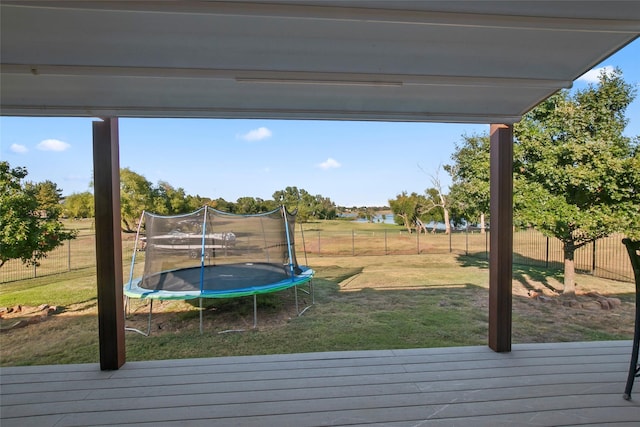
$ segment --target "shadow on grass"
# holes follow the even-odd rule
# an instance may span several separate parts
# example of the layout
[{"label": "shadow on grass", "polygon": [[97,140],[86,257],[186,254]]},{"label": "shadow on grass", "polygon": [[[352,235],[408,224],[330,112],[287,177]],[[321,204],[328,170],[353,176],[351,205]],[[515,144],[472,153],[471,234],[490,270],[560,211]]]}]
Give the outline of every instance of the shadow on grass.
[{"label": "shadow on grass", "polygon": [[[512,269],[512,277],[523,285],[527,290],[532,291],[537,290],[531,284],[532,280],[539,283],[555,294],[562,290],[557,288],[557,283],[562,283],[563,277],[563,272],[556,268],[546,268],[533,265],[537,260],[518,255],[518,264],[514,263]],[[489,263],[485,258],[485,252],[480,252],[467,255],[460,254],[456,257],[462,267],[474,267],[484,269],[489,269]]]},{"label": "shadow on grass", "polygon": [[[553,295],[563,297],[562,293],[564,276],[563,267],[561,263],[553,263],[548,267],[543,267],[535,265],[539,260],[514,254],[514,263],[512,267],[512,277],[524,287],[529,292],[538,292],[541,290],[535,287],[532,283],[540,284]],[[482,269],[489,269],[489,263],[485,258],[485,252],[478,252],[467,255],[461,254],[457,256],[457,260],[462,267],[474,267]],[[600,294],[619,299],[624,302],[634,303],[634,294],[632,287],[629,292],[600,292]],[[594,278],[594,281],[611,281],[606,279],[600,279]],[[576,271],[577,274],[581,274],[589,276],[587,273]],[[576,285],[578,287],[580,279],[576,278]]]}]

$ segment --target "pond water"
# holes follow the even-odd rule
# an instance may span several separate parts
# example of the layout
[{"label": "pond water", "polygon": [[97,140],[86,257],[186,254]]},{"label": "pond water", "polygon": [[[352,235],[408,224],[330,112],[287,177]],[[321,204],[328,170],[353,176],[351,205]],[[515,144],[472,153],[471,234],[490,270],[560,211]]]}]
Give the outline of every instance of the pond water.
[{"label": "pond water", "polygon": [[[390,213],[391,214],[375,214],[373,222],[376,223],[395,224],[394,219],[394,215]],[[426,224],[427,229],[430,230],[434,228],[434,223],[437,230],[445,230],[445,223],[438,223],[430,222]],[[361,218],[358,218],[353,220],[356,222],[366,222],[366,220]]]}]

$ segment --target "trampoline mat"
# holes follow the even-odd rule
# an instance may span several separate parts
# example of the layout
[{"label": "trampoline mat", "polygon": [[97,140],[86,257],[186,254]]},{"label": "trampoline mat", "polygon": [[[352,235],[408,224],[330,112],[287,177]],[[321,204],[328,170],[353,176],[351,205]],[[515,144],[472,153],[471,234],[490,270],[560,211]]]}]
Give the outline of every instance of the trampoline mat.
[{"label": "trampoline mat", "polygon": [[152,291],[181,292],[200,292],[201,277],[204,285],[203,291],[228,292],[274,284],[291,277],[282,265],[259,263],[243,263],[239,264],[214,265],[202,267],[196,267],[163,272],[149,277],[145,277],[139,285],[140,288]]}]

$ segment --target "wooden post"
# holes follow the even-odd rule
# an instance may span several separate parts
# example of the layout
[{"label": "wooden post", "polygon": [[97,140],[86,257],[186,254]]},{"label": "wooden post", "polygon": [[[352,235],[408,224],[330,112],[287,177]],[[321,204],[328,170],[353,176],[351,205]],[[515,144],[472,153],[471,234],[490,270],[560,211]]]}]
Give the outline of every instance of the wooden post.
[{"label": "wooden post", "polygon": [[489,347],[496,352],[511,352],[512,312],[513,212],[513,128],[509,125],[491,124],[490,131],[490,210],[491,215],[490,252],[489,303]]},{"label": "wooden post", "polygon": [[93,122],[93,151],[96,251],[97,276],[100,366],[102,370],[117,370],[125,363],[123,287],[122,252],[121,234],[119,154],[118,118],[108,118],[101,121]]}]

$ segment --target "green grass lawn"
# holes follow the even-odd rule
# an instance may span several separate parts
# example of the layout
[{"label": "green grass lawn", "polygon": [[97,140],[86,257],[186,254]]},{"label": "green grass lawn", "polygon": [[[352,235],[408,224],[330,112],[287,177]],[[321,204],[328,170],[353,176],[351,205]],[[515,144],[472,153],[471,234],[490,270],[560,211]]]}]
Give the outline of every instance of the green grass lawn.
[{"label": "green grass lawn", "polygon": [[[422,235],[422,253],[367,256],[328,256],[321,253],[301,253],[298,239],[298,260],[314,268],[315,304],[299,318],[295,313],[292,290],[258,296],[258,327],[253,330],[253,301],[251,297],[206,301],[203,314],[204,334],[199,331],[199,308],[197,302],[173,301],[155,302],[151,336],[147,337],[131,332],[126,333],[127,360],[142,360],[260,354],[472,345],[484,345],[487,341],[488,291],[488,265],[483,256],[471,257],[460,252],[448,253],[449,237],[442,235]],[[0,324],[0,362],[2,366],[44,364],[98,362],[98,331],[95,266],[52,275],[0,284],[0,307],[37,307],[44,304],[57,307],[57,311],[42,321],[17,328],[11,328],[20,318],[4,315]],[[612,281],[582,274],[577,274],[578,296],[574,302],[557,295],[563,278],[558,270],[515,265],[513,275],[513,342],[545,342],[630,339],[633,333],[634,283]],[[366,253],[368,249],[353,238],[366,232],[384,237],[384,229],[412,240],[417,236],[401,235],[399,226],[336,221],[303,224],[307,248],[319,229],[328,236],[345,234],[347,240],[358,242],[358,250]],[[146,330],[148,307],[144,301],[133,301],[126,325]],[[602,297],[616,298],[622,303],[613,310],[601,310],[597,300]],[[90,232],[89,224],[80,221],[76,226],[84,233]],[[124,275],[128,278],[130,260],[124,259]],[[311,296],[300,294],[303,306],[311,301]],[[483,246],[486,237],[476,234],[477,245]],[[546,299],[530,297],[534,293],[545,295]],[[246,332],[218,332],[242,329]],[[368,239],[378,245],[382,240]]]}]

